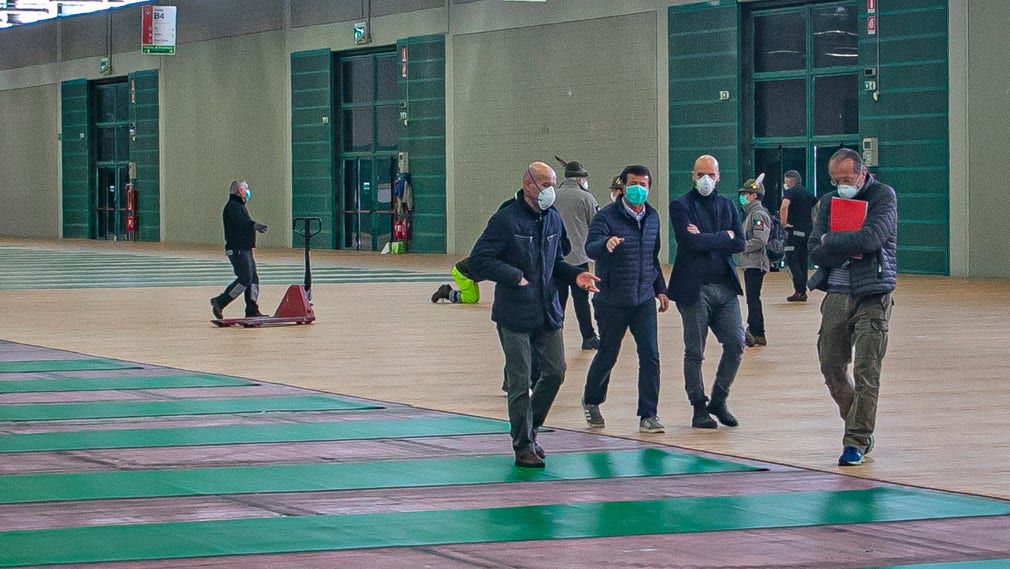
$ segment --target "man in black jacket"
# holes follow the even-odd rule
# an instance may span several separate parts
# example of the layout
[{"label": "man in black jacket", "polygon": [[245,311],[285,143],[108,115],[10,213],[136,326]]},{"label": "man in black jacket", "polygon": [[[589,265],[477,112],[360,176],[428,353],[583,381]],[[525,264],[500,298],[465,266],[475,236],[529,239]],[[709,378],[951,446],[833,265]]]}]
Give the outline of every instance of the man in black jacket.
[{"label": "man in black jacket", "polygon": [[790,272],[795,293],[785,299],[790,302],[807,302],[808,262],[808,239],[812,228],[813,210],[818,200],[802,184],[802,178],[797,170],[789,170],[784,175],[784,184],[785,190],[779,212],[781,222],[788,235],[785,259]]},{"label": "man in black jacket", "polygon": [[[836,190],[824,196],[809,241],[811,257],[818,268],[810,281],[810,288],[823,290],[827,293],[821,305],[822,318],[817,344],[821,372],[844,421],[843,452],[838,461],[839,466],[857,466],[872,449],[882,360],[886,352],[892,303],[891,295],[896,283],[897,204],[894,189],[876,180],[867,170],[858,152],[843,148],[836,152],[828,161],[828,170]],[[850,230],[831,231],[833,203],[838,198],[865,203],[865,219]],[[852,374],[847,368],[851,360],[853,364]]]},{"label": "man in black jacket", "polygon": [[[496,283],[491,318],[496,324],[505,357],[505,373],[508,385],[507,401],[516,466],[542,468],[545,453],[536,440],[536,431],[544,422],[565,375],[564,348],[562,338],[563,315],[553,277],[559,274],[587,291],[596,292],[596,276],[563,262],[561,218],[553,206],[556,174],[545,162],[534,162],[522,175],[522,197],[494,214],[469,255],[470,265],[476,274]],[[531,362],[535,358],[539,365],[540,378],[530,395]]]},{"label": "man in black jacket", "polygon": [[[720,178],[718,161],[713,156],[702,155],[695,162],[691,173],[695,188],[669,203],[670,221],[678,247],[668,286],[668,294],[675,302],[683,322],[685,390],[694,409],[692,428],[717,428],[710,412],[725,426],[737,426],[737,420],[727,409],[726,400],[742,359],[745,339],[738,298],[743,292],[736,274],[732,255],[745,250],[745,240],[740,230],[739,210],[728,198],[719,195],[715,188]],[[702,364],[709,328],[723,347],[709,404],[702,377]]]},{"label": "man in black jacket", "polygon": [[213,314],[216,319],[223,319],[223,309],[240,295],[245,295],[245,317],[262,317],[257,303],[259,288],[259,281],[253,253],[256,243],[256,233],[266,233],[267,225],[253,221],[247,211],[246,202],[252,197],[246,180],[236,180],[231,183],[229,198],[223,210],[223,221],[225,241],[225,253],[232,265],[236,278],[232,283],[227,286],[223,293],[210,299]]},{"label": "man in black jacket", "polygon": [[590,224],[585,249],[588,256],[596,262],[595,270],[600,279],[600,292],[594,295],[593,303],[600,334],[598,350],[588,371],[582,401],[585,417],[590,428],[602,428],[605,423],[598,406],[605,401],[612,370],[618,357],[624,336],[629,328],[636,343],[639,362],[637,414],[640,418],[640,433],[660,433],[665,431],[657,416],[660,375],[660,364],[657,334],[657,312],[665,312],[669,306],[664,278],[659,261],[660,241],[660,222],[658,212],[646,201],[651,185],[651,174],[645,166],[633,165],[625,168],[619,177],[625,188],[624,197],[600,210]]}]

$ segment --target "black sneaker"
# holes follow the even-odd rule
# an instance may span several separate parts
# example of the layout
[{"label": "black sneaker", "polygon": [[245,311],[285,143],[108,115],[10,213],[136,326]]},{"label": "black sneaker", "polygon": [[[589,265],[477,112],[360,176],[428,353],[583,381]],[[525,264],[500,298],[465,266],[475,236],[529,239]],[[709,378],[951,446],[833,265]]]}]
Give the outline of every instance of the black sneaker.
[{"label": "black sneaker", "polygon": [[256,312],[248,313],[246,314],[246,318],[264,318],[269,316],[267,315],[263,314],[258,310],[254,311]]},{"label": "black sneaker", "polygon": [[595,350],[599,348],[599,344],[600,340],[599,337],[595,335],[589,338],[585,338],[582,343],[582,350]]},{"label": "black sneaker", "polygon": [[212,308],[212,312],[215,318],[219,320],[223,318],[223,310],[221,306],[217,302],[216,296],[210,299],[210,303]]},{"label": "black sneaker", "polygon": [[447,284],[441,284],[432,296],[430,301],[433,303],[437,303],[441,300],[450,300],[450,293],[452,289],[451,285]]}]

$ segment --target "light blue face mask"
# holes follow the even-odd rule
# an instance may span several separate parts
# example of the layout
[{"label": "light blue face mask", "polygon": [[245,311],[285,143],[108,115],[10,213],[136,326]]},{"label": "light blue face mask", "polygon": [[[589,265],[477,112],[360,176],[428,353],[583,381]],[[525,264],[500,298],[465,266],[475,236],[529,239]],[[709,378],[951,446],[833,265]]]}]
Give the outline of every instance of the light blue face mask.
[{"label": "light blue face mask", "polygon": [[749,203],[747,199],[747,194],[740,194],[738,197],[741,206],[745,206]]},{"label": "light blue face mask", "polygon": [[850,199],[854,198],[857,193],[859,189],[855,186],[849,185],[838,185],[837,189],[839,196],[846,199]]},{"label": "light blue face mask", "polygon": [[626,187],[625,194],[626,199],[629,204],[636,207],[642,205],[647,200],[648,194],[648,189],[643,186],[637,184]]},{"label": "light blue face mask", "polygon": [[252,194],[251,190],[247,188],[245,191],[245,201],[247,202],[252,199],[251,198]]}]

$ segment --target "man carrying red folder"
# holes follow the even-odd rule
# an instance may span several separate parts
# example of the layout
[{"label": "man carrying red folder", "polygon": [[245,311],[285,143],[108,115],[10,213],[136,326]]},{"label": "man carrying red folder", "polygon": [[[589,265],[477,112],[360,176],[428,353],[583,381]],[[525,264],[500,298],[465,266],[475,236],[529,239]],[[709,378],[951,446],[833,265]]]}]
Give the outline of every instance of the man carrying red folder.
[{"label": "man carrying red folder", "polygon": [[818,267],[809,283],[810,290],[819,289],[827,293],[821,305],[822,318],[817,345],[821,370],[830,393],[845,421],[843,452],[838,461],[839,466],[855,466],[863,463],[864,456],[872,450],[881,366],[886,350],[892,302],[891,295],[896,283],[897,204],[894,189],[876,180],[867,170],[858,152],[843,147],[832,156],[828,164],[831,183],[838,189],[822,197],[819,212],[808,242],[811,258]]}]

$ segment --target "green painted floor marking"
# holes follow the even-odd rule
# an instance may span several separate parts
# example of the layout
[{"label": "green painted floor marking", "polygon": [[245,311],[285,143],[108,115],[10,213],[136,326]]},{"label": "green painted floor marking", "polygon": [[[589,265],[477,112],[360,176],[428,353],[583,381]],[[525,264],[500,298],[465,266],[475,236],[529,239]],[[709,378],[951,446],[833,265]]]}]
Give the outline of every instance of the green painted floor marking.
[{"label": "green painted floor marking", "polygon": [[868,568],[866,569],[1010,569],[1010,559],[1000,559],[996,560],[971,561],[959,562],[936,563]]},{"label": "green painted floor marking", "polygon": [[453,416],[444,418],[424,417],[400,420],[353,420],[319,423],[291,423],[260,425],[237,425],[160,429],[137,429],[0,435],[0,453],[126,448],[144,448],[255,443],[272,443],[329,441],[509,433],[509,422],[470,417]]},{"label": "green painted floor marking", "polygon": [[0,567],[168,559],[415,546],[610,537],[871,523],[1010,514],[1010,505],[998,501],[910,489],[876,488],[868,490],[718,497],[693,497],[634,502],[589,503],[485,509],[346,515],[298,516],[195,522],[83,527],[74,528],[0,532]]},{"label": "green painted floor marking", "polygon": [[430,460],[378,461],[366,463],[343,463],[238,467],[204,469],[125,471],[90,473],[7,476],[0,478],[0,503],[15,503],[232,494],[328,491],[504,483],[662,476],[692,474],[757,471],[762,469],[741,464],[655,449],[550,455],[545,469],[522,469],[513,467],[513,456],[491,456]]},{"label": "green painted floor marking", "polygon": [[223,399],[185,399],[166,401],[143,401],[139,402],[113,401],[49,404],[0,405],[0,421],[39,421],[169,416],[269,412],[285,412],[381,409],[381,406],[353,402],[336,398],[320,396]]},{"label": "green painted floor marking", "polygon": [[140,369],[144,366],[108,360],[107,359],[91,359],[16,361],[0,362],[0,373],[23,373],[46,372],[79,371],[96,371],[130,369]]},{"label": "green painted floor marking", "polygon": [[212,387],[252,386],[257,384],[251,381],[232,377],[198,374],[185,375],[138,377],[134,376],[114,377],[66,377],[55,379],[42,379],[8,380],[0,381],[0,393],[72,392],[79,391],[108,391]]}]

